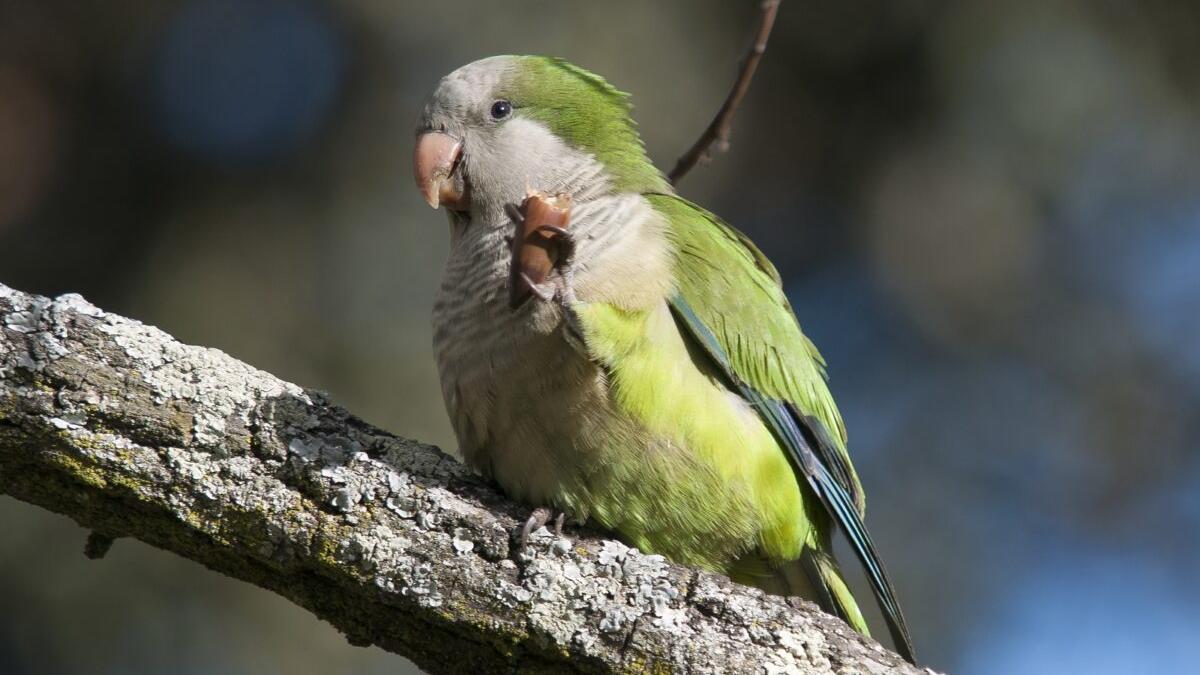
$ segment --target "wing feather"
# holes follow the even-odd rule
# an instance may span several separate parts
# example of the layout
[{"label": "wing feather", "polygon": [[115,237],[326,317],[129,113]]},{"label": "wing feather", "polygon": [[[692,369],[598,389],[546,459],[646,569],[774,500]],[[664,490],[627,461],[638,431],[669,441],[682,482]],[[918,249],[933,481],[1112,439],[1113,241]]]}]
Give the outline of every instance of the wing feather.
[{"label": "wing feather", "polygon": [[676,270],[678,291],[728,355],[730,371],[767,396],[792,404],[802,417],[814,417],[828,430],[831,442],[828,446],[830,466],[836,466],[835,474],[862,514],[866,504],[861,484],[847,454],[845,427],[825,381],[825,362],[811,341],[803,334],[783,291],[778,272],[746,236],[707,211],[674,195],[647,195],[648,200],[668,219],[668,231],[676,251]]},{"label": "wing feather", "polygon": [[705,211],[675,196],[659,195],[656,206],[667,215],[679,254],[677,269],[680,278],[678,291],[671,301],[672,309],[684,331],[714,364],[727,387],[738,394],[759,414],[784,450],[795,474],[803,479],[845,535],[867,574],[898,652],[912,663],[915,658],[907,626],[893,587],[864,524],[862,489],[845,449],[845,430],[824,379],[824,364],[812,343],[804,337],[784,296],[776,270],[745,236]]}]

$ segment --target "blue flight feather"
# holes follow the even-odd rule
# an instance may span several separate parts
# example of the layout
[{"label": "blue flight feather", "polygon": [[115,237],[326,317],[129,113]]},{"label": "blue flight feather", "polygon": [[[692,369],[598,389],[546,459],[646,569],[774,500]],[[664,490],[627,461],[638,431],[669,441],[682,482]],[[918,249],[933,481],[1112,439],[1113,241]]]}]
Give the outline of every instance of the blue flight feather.
[{"label": "blue flight feather", "polygon": [[846,469],[833,461],[833,473],[827,465],[831,457],[838,456],[830,445],[827,432],[817,418],[801,416],[792,404],[765,396],[740,380],[734,371],[729,358],[716,337],[681,296],[677,294],[671,300],[672,310],[694,339],[709,357],[730,389],[739,393],[759,414],[786,452],[795,472],[802,475],[847,538],[857,557],[863,566],[884,616],[897,651],[908,661],[915,664],[915,655],[905,620],[891,582],[876,551],[873,543],[848,491],[849,480],[845,476]]}]

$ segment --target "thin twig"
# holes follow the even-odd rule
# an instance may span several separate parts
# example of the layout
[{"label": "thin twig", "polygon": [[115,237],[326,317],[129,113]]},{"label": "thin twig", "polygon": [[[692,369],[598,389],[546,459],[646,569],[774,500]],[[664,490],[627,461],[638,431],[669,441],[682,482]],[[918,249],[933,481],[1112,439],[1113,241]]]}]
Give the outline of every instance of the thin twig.
[{"label": "thin twig", "polygon": [[712,146],[715,142],[719,151],[723,152],[728,150],[730,133],[735,112],[745,95],[758,65],[765,51],[781,0],[763,0],[760,7],[760,20],[753,44],[744,59],[732,89],[715,117],[697,141],[678,161],[668,177],[673,186],[698,163],[710,160]]}]

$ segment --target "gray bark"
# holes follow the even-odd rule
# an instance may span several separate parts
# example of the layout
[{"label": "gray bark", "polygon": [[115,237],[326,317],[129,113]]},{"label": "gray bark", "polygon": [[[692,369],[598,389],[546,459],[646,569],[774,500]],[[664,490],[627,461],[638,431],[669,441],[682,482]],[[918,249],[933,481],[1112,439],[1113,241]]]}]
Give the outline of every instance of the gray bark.
[{"label": "gray bark", "polygon": [[441,450],[373,428],[316,392],[276,379],[214,349],[182,345],[156,328],[102,311],[75,294],[52,299],[25,294],[0,285],[0,492],[72,518],[92,531],[87,554],[102,557],[113,538],[133,537],[285,596],[335,626],[355,645],[373,644],[410,658],[428,672],[920,673],[893,654],[805,601],[787,601],[572,528],[564,539],[540,529],[523,552],[512,544],[512,533],[529,509],[512,503]]}]

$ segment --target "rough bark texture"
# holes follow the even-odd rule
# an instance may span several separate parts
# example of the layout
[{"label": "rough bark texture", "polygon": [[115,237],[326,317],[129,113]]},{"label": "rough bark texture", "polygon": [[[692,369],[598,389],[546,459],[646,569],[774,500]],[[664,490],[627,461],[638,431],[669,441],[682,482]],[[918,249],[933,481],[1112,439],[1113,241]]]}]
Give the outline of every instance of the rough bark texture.
[{"label": "rough bark texture", "polygon": [[28,295],[0,285],[0,492],[69,516],[96,533],[88,542],[89,555],[102,556],[112,538],[134,537],[281,594],[336,626],[355,645],[375,644],[408,657],[429,672],[920,673],[893,654],[807,603],[782,600],[576,530],[568,540],[540,530],[523,552],[515,549],[511,534],[529,509],[513,504],[438,449],[375,429],[327,401],[323,394],[285,382],[212,349],[182,345],[158,329],[99,310],[75,294],[52,299]]}]

